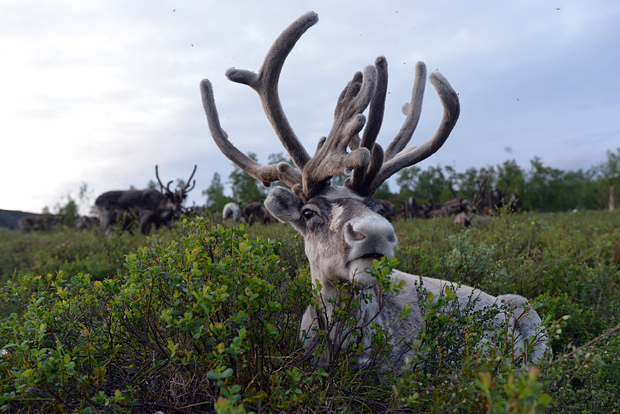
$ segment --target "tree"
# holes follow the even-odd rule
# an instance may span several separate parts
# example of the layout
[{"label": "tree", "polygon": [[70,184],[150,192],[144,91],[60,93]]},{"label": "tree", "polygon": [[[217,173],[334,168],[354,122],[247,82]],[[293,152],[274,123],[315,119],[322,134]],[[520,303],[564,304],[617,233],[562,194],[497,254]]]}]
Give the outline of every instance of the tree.
[{"label": "tree", "polygon": [[531,169],[528,175],[528,179],[522,196],[524,203],[524,209],[543,211],[558,211],[572,209],[576,207],[575,202],[574,190],[575,184],[571,184],[571,177],[561,170],[544,166],[540,158],[536,156],[531,162]]},{"label": "tree", "polygon": [[418,182],[414,193],[418,202],[440,203],[454,197],[449,193],[448,180],[446,179],[441,166],[434,167],[430,166],[427,170],[421,171],[418,176]]},{"label": "tree", "polygon": [[399,185],[399,191],[401,194],[404,193],[405,198],[412,195],[417,186],[417,180],[421,170],[418,166],[411,166],[400,171],[397,176],[396,181],[397,185]]},{"label": "tree", "polygon": [[91,204],[91,200],[93,195],[93,190],[88,189],[88,184],[83,181],[78,191],[79,206],[81,210],[85,214],[92,214],[96,212],[95,206]]},{"label": "tree", "polygon": [[221,181],[220,173],[215,172],[212,180],[210,185],[207,189],[202,191],[202,195],[207,195],[206,208],[213,212],[222,211],[225,204],[231,201],[231,198],[224,195],[224,186]]},{"label": "tree", "polygon": [[[159,189],[160,187],[158,183],[151,179],[147,184],[147,185],[145,189]],[[136,189],[133,185],[129,188],[132,189]]]},{"label": "tree", "polygon": [[610,150],[606,151],[607,161],[595,167],[595,174],[599,176],[599,192],[604,200],[604,206],[610,210],[613,210],[618,203],[618,191],[620,188],[620,147],[617,148],[615,153]]},{"label": "tree", "polygon": [[550,185],[558,175],[559,171],[555,171],[551,168],[543,165],[541,158],[536,156],[530,162],[531,168],[528,174],[528,184],[523,195],[524,203],[531,209],[545,211],[551,211],[552,197]]},{"label": "tree", "polygon": [[[230,182],[234,200],[243,205],[253,201],[262,201],[266,196],[266,192],[264,187],[261,182],[255,179],[235,166],[234,170],[229,174],[229,182]],[[247,156],[257,162],[257,154],[250,152]]]},{"label": "tree", "polygon": [[393,196],[394,196],[390,191],[389,186],[387,182],[384,182],[377,190],[375,193],[374,198],[378,199],[387,200],[392,200]]},{"label": "tree", "polygon": [[[500,189],[505,190],[508,192],[516,190],[522,193],[525,183],[525,176],[523,171],[514,159],[505,161],[502,165],[497,167],[497,182],[496,187]],[[509,187],[506,183],[510,183]]]},{"label": "tree", "polygon": [[63,224],[68,226],[72,226],[76,219],[79,217],[78,206],[75,200],[68,194],[66,199],[66,203],[64,205],[62,201],[55,206],[56,214],[62,218]]}]

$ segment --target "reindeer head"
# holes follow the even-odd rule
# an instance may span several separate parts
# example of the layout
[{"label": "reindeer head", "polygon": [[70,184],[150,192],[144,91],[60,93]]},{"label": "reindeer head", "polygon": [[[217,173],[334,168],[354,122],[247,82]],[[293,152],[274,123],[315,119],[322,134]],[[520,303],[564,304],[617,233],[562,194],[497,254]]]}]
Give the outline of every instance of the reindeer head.
[{"label": "reindeer head", "polygon": [[[320,281],[325,290],[333,279],[355,280],[359,283],[372,283],[371,277],[363,271],[376,258],[393,255],[397,240],[392,225],[380,215],[381,205],[372,198],[377,189],[394,174],[429,157],[441,147],[454,127],[460,111],[458,96],[444,77],[439,72],[433,72],[429,77],[439,96],[444,108],[443,118],[433,137],[418,147],[407,147],[419,120],[426,79],[426,67],[421,61],[417,64],[411,103],[406,104],[403,108],[406,118],[399,132],[385,150],[375,142],[382,124],[387,87],[387,60],[383,57],[376,58],[374,66],[367,66],[363,73],[356,73],[340,95],[335,110],[334,124],[327,137],[321,138],[314,156],[310,157],[293,131],[281,106],[278,93],[278,81],[284,61],[300,37],[319,20],[314,12],[308,12],[291,24],[275,41],[258,73],[231,68],[225,74],[232,81],[248,85],[258,93],[269,121],[297,168],[283,162],[264,166],[247,157],[233,145],[220,125],[211,84],[206,78],[201,83],[202,99],[210,131],[220,150],[241,169],[267,186],[279,179],[291,188],[276,187],[267,198],[264,205],[280,221],[289,223],[304,237],[306,253],[310,261],[312,278]],[[352,172],[343,186],[334,186],[329,183],[333,176],[343,172]],[[363,114],[368,107],[368,120]]]},{"label": "reindeer head", "polygon": [[155,169],[156,173],[156,177],[160,186],[160,192],[166,196],[168,200],[165,210],[171,217],[165,217],[166,219],[173,218],[180,218],[182,211],[182,204],[187,197],[187,194],[195,187],[196,181],[191,182],[197,168],[196,164],[191,175],[186,184],[174,192],[170,190],[170,186],[174,180],[170,180],[165,187],[158,174],[158,166],[156,165]]}]

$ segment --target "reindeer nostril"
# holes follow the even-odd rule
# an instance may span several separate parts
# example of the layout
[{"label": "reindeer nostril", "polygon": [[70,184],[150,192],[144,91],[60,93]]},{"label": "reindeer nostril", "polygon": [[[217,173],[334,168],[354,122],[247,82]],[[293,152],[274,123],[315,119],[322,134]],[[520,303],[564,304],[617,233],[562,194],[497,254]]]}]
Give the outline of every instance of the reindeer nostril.
[{"label": "reindeer nostril", "polygon": [[347,230],[348,236],[351,240],[358,241],[365,239],[367,237],[362,233],[354,230],[351,224],[347,224]]},{"label": "reindeer nostril", "polygon": [[391,243],[396,243],[396,238],[395,234],[391,234],[387,236],[387,241]]}]

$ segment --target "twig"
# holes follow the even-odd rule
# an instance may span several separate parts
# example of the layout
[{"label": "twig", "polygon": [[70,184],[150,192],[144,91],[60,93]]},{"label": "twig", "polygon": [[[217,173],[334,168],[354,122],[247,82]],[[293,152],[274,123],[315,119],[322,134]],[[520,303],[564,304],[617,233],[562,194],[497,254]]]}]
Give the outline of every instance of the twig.
[{"label": "twig", "polygon": [[620,322],[618,325],[595,338],[587,343],[567,354],[549,364],[542,369],[543,371],[553,366],[563,362],[584,349],[595,345],[605,339],[620,331]]}]

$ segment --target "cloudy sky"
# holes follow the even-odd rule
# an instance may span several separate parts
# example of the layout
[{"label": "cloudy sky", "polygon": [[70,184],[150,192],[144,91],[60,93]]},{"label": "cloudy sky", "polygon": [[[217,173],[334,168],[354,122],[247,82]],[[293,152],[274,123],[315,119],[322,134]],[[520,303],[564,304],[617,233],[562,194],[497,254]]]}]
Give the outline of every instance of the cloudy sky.
[{"label": "cloudy sky", "polygon": [[[452,165],[458,170],[499,164],[513,158],[525,169],[536,155],[545,165],[565,170],[586,169],[605,160],[605,152],[620,147],[620,2],[567,0],[495,1],[346,1],[283,0],[241,1],[1,0],[0,11],[0,176],[3,182],[0,194],[0,209],[40,212],[44,206],[52,207],[70,195],[75,198],[83,182],[92,192],[91,204],[102,191],[143,187],[155,178],[154,167],[157,163],[163,181],[187,177],[197,163],[196,184],[187,204],[205,204],[201,191],[208,187],[216,171],[226,180],[233,166],[218,150],[209,134],[199,95],[199,81],[210,78],[223,127],[241,151],[258,153],[259,162],[282,150],[265,117],[254,90],[227,80],[223,74],[229,66],[257,71],[272,42],[288,24],[308,10],[318,12],[320,22],[305,33],[287,60],[280,81],[280,97],[293,128],[311,154],[319,137],[328,134],[337,97],[350,77],[383,54],[388,59],[390,76],[385,119],[378,141],[385,147],[402,125],[401,105],[410,98],[415,64],[422,59],[430,70],[440,69],[460,95],[462,113],[454,131],[442,149],[419,166]],[[432,87],[427,87],[422,118],[410,144],[421,144],[431,136],[441,117],[441,107]]]}]

